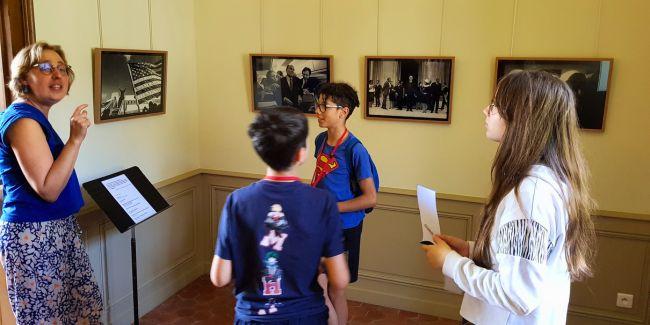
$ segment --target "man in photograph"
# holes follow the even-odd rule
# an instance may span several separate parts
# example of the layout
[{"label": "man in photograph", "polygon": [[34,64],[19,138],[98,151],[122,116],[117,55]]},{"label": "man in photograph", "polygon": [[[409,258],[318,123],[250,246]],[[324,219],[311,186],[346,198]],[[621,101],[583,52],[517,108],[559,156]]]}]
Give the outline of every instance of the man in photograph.
[{"label": "man in photograph", "polygon": [[295,71],[293,65],[287,65],[286,70],[286,76],[281,79],[281,92],[283,100],[283,104],[299,108],[300,100],[302,93],[300,83],[300,79],[295,76]]},{"label": "man in photograph", "polygon": [[449,86],[445,83],[443,83],[441,89],[441,97],[442,101],[441,110],[447,109],[448,111],[449,105]]},{"label": "man in photograph", "polygon": [[376,107],[380,107],[381,106],[382,88],[382,87],[379,80],[376,80],[375,83],[375,89],[374,93],[375,101],[375,105]]},{"label": "man in photograph", "polygon": [[368,88],[367,95],[366,99],[368,103],[368,107],[372,107],[373,102],[374,104],[375,95],[374,97],[375,90],[375,86],[373,80],[369,80],[368,84]]},{"label": "man in photograph", "polygon": [[310,68],[306,67],[302,69],[302,78],[300,82],[302,101],[300,105],[301,110],[305,113],[315,113],[314,102],[315,104],[315,93],[317,88],[320,83],[318,79],[314,77],[310,77],[312,72]]},{"label": "man in photograph", "polygon": [[433,102],[432,112],[433,112],[437,113],[440,107],[440,97],[442,93],[442,86],[439,78],[436,78],[435,82],[432,84],[431,88],[432,104]]},{"label": "man in photograph", "polygon": [[393,86],[392,87],[392,83],[391,78],[387,78],[382,88],[382,96],[383,98],[381,107],[383,108],[381,109],[387,109],[387,100],[389,99],[389,95]]},{"label": "man in photograph", "polygon": [[598,93],[597,89],[598,85],[597,74],[594,73],[590,74],[577,71],[569,76],[566,82],[574,92],[576,103],[576,109],[578,116],[579,123],[582,128],[597,129],[602,128],[602,111],[597,110],[598,107],[604,107],[605,98],[604,97],[604,92]]},{"label": "man in photograph", "polygon": [[398,110],[402,110],[404,99],[404,91],[403,82],[400,80],[398,80],[395,86],[392,88],[391,93],[391,100],[393,104],[392,106]]},{"label": "man in photograph", "polygon": [[276,77],[276,73],[271,70],[267,70],[266,77],[262,79],[261,84],[263,88],[263,92],[262,101],[269,101],[273,102],[277,106],[282,106],[282,97],[280,91],[280,86]]},{"label": "man in photograph", "polygon": [[418,87],[418,85],[415,81],[413,76],[409,74],[408,80],[404,85],[404,94],[405,98],[404,98],[407,110],[408,111],[413,111],[416,101],[416,95]]},{"label": "man in photograph", "polygon": [[432,84],[430,80],[431,79],[426,78],[423,83],[421,89],[422,99],[420,100],[421,102],[426,104],[426,108],[423,109],[423,112],[425,112],[425,114],[428,109],[432,109],[432,93],[431,95],[432,88]]}]

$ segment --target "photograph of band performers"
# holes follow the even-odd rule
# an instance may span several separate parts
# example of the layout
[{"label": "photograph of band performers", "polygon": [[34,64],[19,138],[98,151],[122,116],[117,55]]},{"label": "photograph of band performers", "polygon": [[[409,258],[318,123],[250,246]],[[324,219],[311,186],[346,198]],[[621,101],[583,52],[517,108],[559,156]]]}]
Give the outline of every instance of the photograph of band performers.
[{"label": "photograph of band performers", "polygon": [[451,118],[453,71],[454,57],[402,57],[368,56],[366,60],[365,107],[365,117],[369,119],[390,119],[445,123],[450,123]]},{"label": "photograph of band performers", "polygon": [[315,114],[316,90],[320,85],[331,81],[331,56],[290,55],[269,55],[251,54],[252,80],[252,110],[256,111],[260,109],[282,106],[290,106],[295,107],[307,114]]},{"label": "photograph of band performers", "polygon": [[101,123],[139,117],[161,114],[165,114],[166,65],[167,51],[149,51],[114,49],[95,49],[94,62],[95,66],[94,83],[94,117],[95,123]]}]

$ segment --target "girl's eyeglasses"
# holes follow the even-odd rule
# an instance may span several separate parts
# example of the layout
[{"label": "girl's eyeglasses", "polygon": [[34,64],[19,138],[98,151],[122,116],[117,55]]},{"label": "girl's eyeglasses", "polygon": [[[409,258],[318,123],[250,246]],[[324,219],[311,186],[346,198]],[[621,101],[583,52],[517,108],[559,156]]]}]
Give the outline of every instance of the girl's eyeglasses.
[{"label": "girl's eyeglasses", "polygon": [[488,115],[492,115],[498,113],[498,111],[495,103],[493,101],[488,107]]}]

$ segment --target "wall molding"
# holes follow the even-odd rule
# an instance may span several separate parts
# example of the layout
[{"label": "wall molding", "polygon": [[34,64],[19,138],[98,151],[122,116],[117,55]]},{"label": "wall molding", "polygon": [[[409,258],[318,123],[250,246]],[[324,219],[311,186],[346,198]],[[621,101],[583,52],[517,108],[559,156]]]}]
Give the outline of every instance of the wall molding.
[{"label": "wall molding", "polygon": [[410,277],[397,274],[393,274],[384,272],[374,271],[366,269],[361,268],[359,271],[359,277],[362,277],[366,279],[377,281],[382,281],[388,283],[400,285],[413,287],[422,289],[438,291],[442,292],[446,292],[444,288],[444,283],[439,281],[432,281],[425,279]]},{"label": "wall molding", "polygon": [[[347,287],[348,297],[354,300],[416,312],[435,315],[457,320],[462,296],[448,292],[444,288],[444,284],[440,278],[423,278],[389,272],[382,272],[365,266],[362,258],[358,282]],[[650,251],[650,230],[650,215],[631,214],[615,212],[600,211],[594,217],[598,236],[632,241],[639,245],[646,245]],[[636,309],[640,312],[633,315],[592,307],[594,301],[584,301],[585,304],[569,306],[569,315],[573,323],[586,324],[597,321],[607,324],[643,324],[647,319],[646,311],[650,306],[643,305],[648,303],[648,279],[643,279],[638,285],[643,288],[639,297],[635,296],[635,304],[642,304]],[[457,230],[464,227],[465,235],[469,238],[477,221],[476,217],[485,199],[452,195],[438,194],[438,212],[442,224],[451,221],[461,221],[465,223],[453,223]],[[381,226],[385,232],[387,227],[391,225],[390,215],[395,214],[407,215],[415,217],[419,215],[415,191],[399,189],[381,188],[377,206],[371,217],[374,222],[386,222]],[[218,204],[216,196],[217,192],[227,193],[260,179],[263,175],[209,170],[202,170],[202,175],[206,176],[205,180],[210,190],[210,210],[212,222],[218,222],[219,207],[213,206]],[[364,241],[375,244],[379,242],[369,231],[364,231]],[[399,218],[401,227],[405,223],[418,222],[407,218]],[[649,266],[647,259],[644,263],[644,269],[648,270]],[[361,249],[368,252],[368,246]],[[371,263],[377,263],[374,256]]]},{"label": "wall molding", "polygon": [[[238,172],[202,168],[186,173],[194,175],[201,174],[219,176],[233,177],[243,179],[247,179],[252,181],[261,179],[265,176],[262,174]],[[595,210],[594,215],[599,217],[636,220],[646,222],[650,221],[650,214],[628,212],[607,210]],[[488,200],[484,197],[479,197],[462,195],[445,193],[436,193],[437,198],[452,201],[457,201],[467,203],[472,203],[483,204]],[[395,194],[416,197],[416,190],[386,187],[380,187],[380,193],[389,194]],[[310,181],[303,178],[303,182],[307,183]]]},{"label": "wall molding", "polygon": [[[396,226],[413,236],[419,229],[419,213],[415,191],[399,189],[381,188],[379,195],[379,203],[364,229],[373,227],[373,231],[364,231],[366,259],[362,258],[358,282],[348,288],[348,297],[354,300],[416,312],[457,319],[462,296],[445,291],[440,273],[426,270],[411,249],[417,249],[416,245],[393,231]],[[188,253],[169,263],[144,279],[140,279],[140,294],[141,316],[195,279],[208,271],[213,252],[220,212],[226,196],[233,191],[260,179],[262,175],[197,169],[154,184],[168,201],[191,200],[191,207],[186,205],[181,213],[187,218],[191,216],[194,227],[192,231],[193,246]],[[94,205],[90,199],[80,216],[80,222],[85,231],[85,239],[99,244],[89,251],[102,255],[92,260],[100,264],[96,273],[104,295],[106,321],[117,323],[128,323],[132,314],[131,293],[121,289],[120,297],[109,304],[113,283],[109,283],[109,267],[107,257],[111,223]],[[650,308],[648,296],[650,276],[645,275],[636,288],[641,288],[641,296],[635,296],[636,311],[632,314],[594,307],[603,305],[588,301],[575,302],[569,308],[569,318],[580,324],[594,322],[629,324],[643,324],[647,319]],[[633,245],[645,245],[644,269],[649,273],[650,236],[650,216],[645,220],[614,213],[607,216],[595,216],[598,236]],[[440,194],[438,198],[438,209],[442,228],[447,227],[469,238],[477,220],[476,216],[482,205],[482,199]],[[386,258],[368,252],[383,249],[415,255],[401,256],[405,273],[400,275],[400,268],[390,267],[385,271],[379,271],[385,263],[393,263]],[[383,242],[385,235],[392,236],[393,243]]]}]

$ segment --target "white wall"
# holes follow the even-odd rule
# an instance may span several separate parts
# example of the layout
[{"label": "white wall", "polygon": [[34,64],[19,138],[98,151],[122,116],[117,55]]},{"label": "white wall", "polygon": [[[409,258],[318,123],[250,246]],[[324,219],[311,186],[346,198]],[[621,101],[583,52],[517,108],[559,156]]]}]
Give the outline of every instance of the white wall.
[{"label": "white wall", "polygon": [[[361,109],[354,112],[348,123],[352,132],[358,135],[372,154],[380,173],[382,186],[403,189],[414,189],[417,183],[429,185],[446,194],[487,197],[490,185],[490,165],[497,146],[485,139],[481,110],[490,102],[494,80],[495,56],[555,57],[614,57],[614,63],[604,132],[582,132],[584,147],[592,172],[593,193],[601,209],[645,215],[650,214],[650,171],[650,127],[650,101],[646,99],[650,84],[650,43],[641,36],[650,33],[650,3],[646,0],[571,0],[449,0],[277,0],[271,1],[195,0],[201,141],[201,168],[262,174],[265,168],[253,151],[245,130],[255,114],[250,111],[250,53],[333,55],[333,79],[349,82],[362,94],[364,55],[431,55],[456,56],[455,65],[451,125],[440,125],[405,122],[365,120]],[[301,169],[300,176],[310,179],[314,163],[313,159]],[[320,130],[314,120],[310,118],[310,142]]]},{"label": "white wall", "polygon": [[67,98],[52,108],[50,120],[64,141],[68,138],[70,113],[78,104],[86,103],[90,105],[89,114],[92,121],[93,89],[92,48],[98,47],[111,48],[168,50],[166,114],[95,125],[90,128],[75,168],[82,182],[135,165],[139,166],[152,182],[170,178],[199,167],[198,137],[198,112],[194,14],[193,2],[168,0],[56,0],[34,0],[36,39],[61,45],[77,77]]}]

